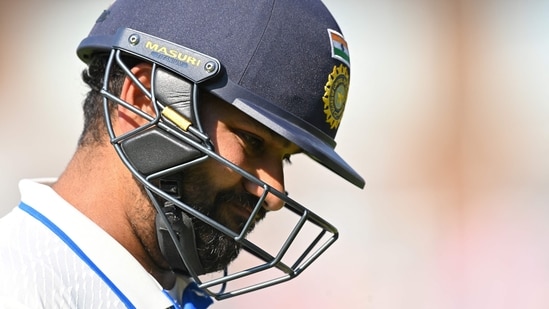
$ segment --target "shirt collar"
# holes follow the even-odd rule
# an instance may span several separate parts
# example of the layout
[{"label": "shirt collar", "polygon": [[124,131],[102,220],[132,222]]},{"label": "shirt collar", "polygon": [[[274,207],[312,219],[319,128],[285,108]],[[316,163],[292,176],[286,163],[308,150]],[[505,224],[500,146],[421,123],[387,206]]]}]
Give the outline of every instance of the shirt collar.
[{"label": "shirt collar", "polygon": [[67,202],[50,187],[56,179],[37,179],[35,180],[22,180],[19,184],[22,202],[30,206],[47,218],[65,233],[124,294],[138,308],[165,308],[170,307],[174,304],[163,291],[162,287],[121,244],[87,217]]}]

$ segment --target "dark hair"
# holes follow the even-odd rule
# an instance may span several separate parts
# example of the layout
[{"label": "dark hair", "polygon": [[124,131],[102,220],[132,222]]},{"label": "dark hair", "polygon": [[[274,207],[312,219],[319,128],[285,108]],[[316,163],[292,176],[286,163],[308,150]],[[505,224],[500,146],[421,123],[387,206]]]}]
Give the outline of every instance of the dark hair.
[{"label": "dark hair", "polygon": [[[89,63],[88,68],[82,71],[82,80],[91,88],[87,94],[83,104],[84,120],[83,130],[78,142],[79,147],[94,145],[102,142],[106,136],[106,129],[103,100],[103,96],[100,92],[103,87],[104,81],[104,77],[108,60],[108,55],[104,54],[100,55],[94,55]],[[111,68],[108,88],[110,92],[116,95],[120,93],[125,77],[125,73],[116,64]],[[115,105],[109,101],[109,111],[114,111]]]}]

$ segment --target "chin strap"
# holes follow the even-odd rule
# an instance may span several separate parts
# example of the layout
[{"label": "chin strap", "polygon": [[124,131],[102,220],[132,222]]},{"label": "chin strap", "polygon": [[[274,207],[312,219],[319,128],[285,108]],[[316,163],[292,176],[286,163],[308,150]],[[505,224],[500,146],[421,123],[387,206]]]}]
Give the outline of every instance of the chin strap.
[{"label": "chin strap", "polygon": [[[163,255],[165,257],[173,271],[198,280],[197,276],[202,275],[206,273],[200,261],[196,247],[195,232],[192,220],[186,213],[169,201],[165,201],[162,207],[160,206],[161,198],[153,199],[156,209],[163,212],[157,212],[155,220],[156,226],[158,244]],[[200,295],[204,294],[209,297],[208,294],[199,288],[196,282],[190,282],[197,288],[193,288],[194,294],[198,294],[194,298],[201,299]],[[160,186],[165,190],[173,193],[174,187],[169,185]],[[221,284],[219,293],[223,293],[226,287],[226,282]],[[226,266],[223,272],[225,277],[228,273],[228,270]],[[196,307],[197,308],[206,308],[204,307]]]},{"label": "chin strap", "polygon": [[[158,242],[162,253],[167,260],[174,271],[179,273],[183,273],[187,275],[191,274],[187,268],[191,268],[197,275],[205,274],[199,259],[196,248],[194,230],[191,218],[189,217],[173,204],[166,202],[162,208],[163,214],[156,213],[156,225]],[[169,232],[169,228],[166,224],[166,220],[175,234],[176,239],[172,239]],[[174,242],[177,241],[185,260],[180,256],[178,249]]]}]

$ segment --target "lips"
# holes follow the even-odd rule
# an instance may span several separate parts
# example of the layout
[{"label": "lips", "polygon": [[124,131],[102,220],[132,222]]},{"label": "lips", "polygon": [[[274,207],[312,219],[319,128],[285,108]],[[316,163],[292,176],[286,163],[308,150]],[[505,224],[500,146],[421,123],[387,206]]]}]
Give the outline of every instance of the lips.
[{"label": "lips", "polygon": [[[241,233],[242,229],[246,223],[249,219],[253,211],[253,206],[232,203],[224,206],[227,211],[227,218],[231,218],[226,223],[229,228],[236,233]],[[265,215],[265,209],[260,209],[256,216],[254,221],[251,226],[248,232],[249,232],[254,228],[255,224],[261,220]]]},{"label": "lips", "polygon": [[232,204],[230,208],[233,213],[244,219],[244,222],[247,221],[251,214],[253,210],[251,207],[243,205]]}]

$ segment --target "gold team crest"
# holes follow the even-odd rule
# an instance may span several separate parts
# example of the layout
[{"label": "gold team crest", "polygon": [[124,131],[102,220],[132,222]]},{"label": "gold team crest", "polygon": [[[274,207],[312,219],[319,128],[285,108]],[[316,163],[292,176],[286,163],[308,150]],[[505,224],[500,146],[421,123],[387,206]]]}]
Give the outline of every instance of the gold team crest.
[{"label": "gold team crest", "polygon": [[325,92],[322,99],[324,103],[324,112],[326,115],[326,122],[330,124],[330,129],[337,129],[342,118],[346,102],[349,86],[350,77],[348,67],[342,64],[341,65],[333,67],[333,71],[329,74],[327,83],[324,87]]}]

